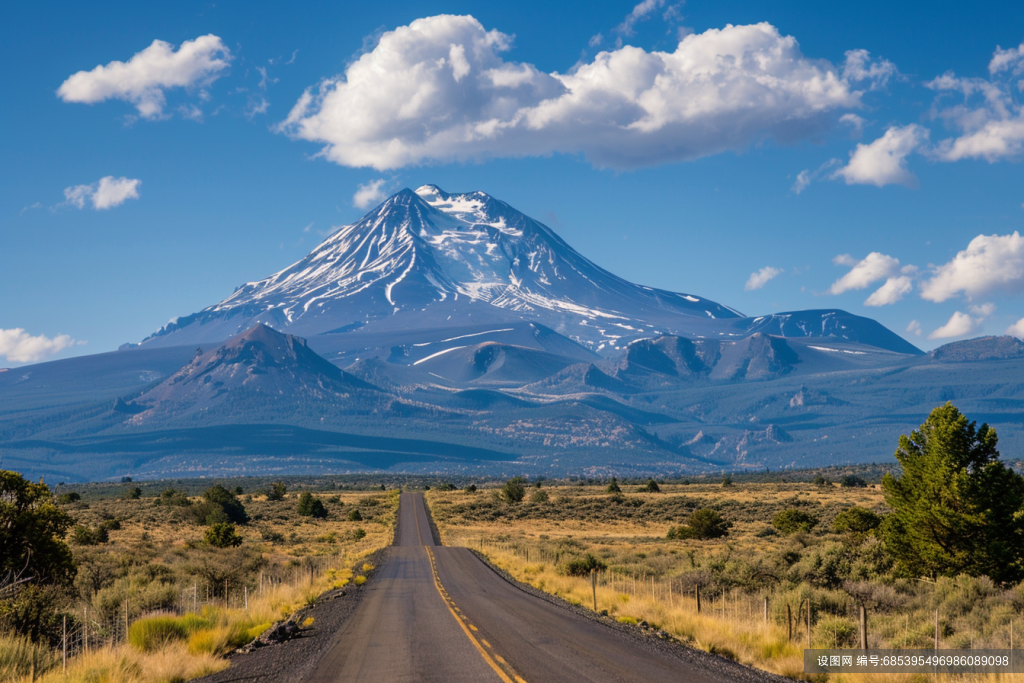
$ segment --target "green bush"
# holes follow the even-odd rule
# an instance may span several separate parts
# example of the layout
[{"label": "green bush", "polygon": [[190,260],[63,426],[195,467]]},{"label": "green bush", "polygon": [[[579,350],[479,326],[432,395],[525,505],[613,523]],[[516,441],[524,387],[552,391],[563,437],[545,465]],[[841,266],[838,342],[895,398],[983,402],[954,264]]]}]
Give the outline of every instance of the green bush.
[{"label": "green bush", "polygon": [[533,492],[530,497],[530,502],[535,504],[540,503],[545,503],[549,502],[549,495],[546,491],[538,489]]},{"label": "green bush", "polygon": [[525,480],[521,477],[517,476],[510,479],[505,483],[502,489],[502,497],[509,503],[515,504],[523,500],[526,492],[525,487]]},{"label": "green bush", "polygon": [[790,508],[777,513],[772,520],[772,525],[779,531],[784,534],[790,534],[798,532],[807,532],[817,524],[818,520],[815,516],[795,508]]},{"label": "green bush", "polygon": [[651,477],[644,486],[640,488],[640,492],[645,492],[658,493],[661,491],[660,487],[656,481]]},{"label": "green bush", "polygon": [[366,537],[367,533],[364,529],[358,528],[353,531],[353,536],[354,540],[360,540]]},{"label": "green bush", "polygon": [[686,525],[670,528],[668,535],[668,539],[712,539],[726,536],[732,524],[721,517],[717,511],[707,508],[702,508],[693,512],[688,519]]},{"label": "green bush", "polygon": [[363,518],[358,508],[354,508],[348,512],[347,517],[348,521],[362,521]]},{"label": "green bush", "polygon": [[141,488],[137,487],[130,487],[125,490],[124,498],[128,500],[136,500],[140,498],[142,493]]},{"label": "green bush", "polygon": [[847,488],[862,488],[867,486],[866,481],[861,477],[854,475],[844,475],[840,481],[840,486]]},{"label": "green bush", "polygon": [[302,493],[299,500],[298,509],[299,516],[306,516],[321,519],[326,518],[328,514],[327,510],[322,501],[318,498],[314,497],[309,491]]},{"label": "green bush", "polygon": [[608,485],[606,489],[607,493],[621,493],[621,488],[618,483],[616,477],[613,477],[611,481]]},{"label": "green bush", "polygon": [[230,523],[217,523],[207,529],[204,540],[208,544],[214,547],[221,548],[233,547],[241,545],[243,538],[236,533],[236,529],[234,525]]},{"label": "green bush", "polygon": [[57,502],[61,504],[68,504],[82,500],[80,494],[76,492],[68,492],[57,497]]},{"label": "green bush", "polygon": [[192,504],[187,495],[183,492],[178,491],[173,488],[167,488],[161,493],[159,497],[154,500],[154,505],[163,505],[170,506],[187,507]]},{"label": "green bush", "polygon": [[721,484],[724,487],[729,487],[733,485],[732,478],[730,474],[724,474]]},{"label": "green bush", "polygon": [[854,506],[839,513],[835,518],[833,524],[833,529],[838,533],[854,533],[865,534],[870,532],[879,527],[882,520],[880,516],[869,510],[860,507]]},{"label": "green bush", "polygon": [[167,616],[158,616],[141,619],[132,624],[129,629],[128,636],[129,643],[137,649],[143,652],[156,651],[169,642],[184,640],[197,631],[214,627],[211,621],[195,614],[187,614],[179,617]]},{"label": "green bush", "polygon": [[210,510],[206,517],[207,523],[219,523],[226,521],[237,524],[245,524],[249,519],[244,507],[234,494],[220,485],[216,485],[204,491],[204,498],[211,504],[220,508],[227,520],[222,520],[215,510]]},{"label": "green bush", "polygon": [[267,490],[267,500],[272,501],[280,501],[284,499],[287,488],[285,484],[281,482],[273,482]]},{"label": "green bush", "polygon": [[582,558],[577,558],[566,563],[559,568],[560,573],[567,576],[584,577],[589,575],[592,570],[603,570],[607,569],[607,565],[592,554],[588,553]]},{"label": "green bush", "polygon": [[469,493],[473,493],[477,491],[477,488],[475,484],[471,484],[467,486],[466,486],[464,490],[465,492]]},{"label": "green bush", "polygon": [[14,681],[24,678],[28,678],[34,673],[37,677],[59,666],[61,662],[60,654],[44,645],[33,643],[30,639],[10,634],[0,634],[0,681]]},{"label": "green bush", "polygon": [[85,546],[102,544],[108,541],[108,530],[102,526],[94,529],[84,525],[79,524],[74,527],[72,531],[71,542],[77,545]]}]

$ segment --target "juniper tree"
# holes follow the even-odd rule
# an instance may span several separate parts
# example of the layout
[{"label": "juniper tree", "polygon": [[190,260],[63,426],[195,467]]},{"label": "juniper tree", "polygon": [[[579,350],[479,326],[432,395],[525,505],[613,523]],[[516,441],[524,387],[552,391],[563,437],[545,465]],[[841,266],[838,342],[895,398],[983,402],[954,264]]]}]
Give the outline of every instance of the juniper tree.
[{"label": "juniper tree", "polygon": [[880,530],[886,548],[893,554],[899,568],[909,575],[986,575],[997,581],[1017,581],[1024,577],[1024,520],[1021,515],[1024,502],[1024,479],[1000,462],[995,430],[985,424],[978,427],[949,402],[934,409],[920,429],[901,437],[895,455],[901,467],[900,475],[886,474],[882,484],[887,503],[893,512],[886,517]]}]

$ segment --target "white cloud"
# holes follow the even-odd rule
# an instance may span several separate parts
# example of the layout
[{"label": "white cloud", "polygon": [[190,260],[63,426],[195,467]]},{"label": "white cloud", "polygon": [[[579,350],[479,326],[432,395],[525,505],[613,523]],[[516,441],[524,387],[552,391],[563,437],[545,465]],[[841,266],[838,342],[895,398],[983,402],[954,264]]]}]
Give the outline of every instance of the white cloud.
[{"label": "white cloud", "polygon": [[202,87],[214,81],[227,68],[231,58],[230,52],[218,36],[210,34],[183,43],[176,52],[170,43],[157,40],[126,62],[115,61],[73,74],[59,87],[57,94],[63,101],[93,104],[109,99],[120,99],[132,103],[143,118],[151,119],[162,118],[165,101],[165,90],[174,87]]},{"label": "white cloud", "polygon": [[959,137],[942,140],[936,147],[935,156],[944,161],[956,161],[969,158],[986,160],[990,162],[1019,156],[1024,149],[1024,106],[1018,102],[1013,91],[1022,88],[1017,78],[1024,69],[1024,42],[1016,48],[1005,49],[997,48],[989,65],[991,80],[979,78],[958,78],[950,71],[924,85],[942,93],[952,92],[962,96],[962,102],[945,108],[936,103],[933,114],[961,132]]},{"label": "white cloud", "polygon": [[996,291],[1015,293],[1024,290],[1024,240],[1017,231],[1008,235],[979,235],[970,242],[966,250],[961,251],[950,261],[933,269],[932,277],[921,285],[921,298],[935,302],[943,302],[962,293],[970,299]]},{"label": "white cloud", "polygon": [[872,293],[864,303],[865,306],[873,307],[877,307],[894,304],[900,300],[907,294],[911,292],[913,287],[911,278],[907,276],[889,277],[879,289]]},{"label": "white cloud", "polygon": [[745,290],[750,291],[762,288],[771,280],[784,272],[783,269],[767,266],[751,274],[745,285]]},{"label": "white cloud", "polygon": [[908,155],[917,150],[926,142],[930,132],[915,123],[904,127],[892,127],[880,138],[868,144],[859,144],[851,154],[849,163],[835,172],[832,178],[842,178],[848,184],[872,184],[880,187],[890,184],[901,184],[912,187],[916,184],[916,177],[907,170],[905,162]]},{"label": "white cloud", "polygon": [[848,113],[843,115],[839,118],[839,122],[850,126],[852,135],[855,137],[860,137],[863,133],[863,128],[865,123],[864,119],[856,114]]},{"label": "white cloud", "polygon": [[1005,330],[1005,334],[1013,336],[1018,338],[1024,340],[1024,318],[1022,318]]},{"label": "white cloud", "polygon": [[634,7],[631,12],[615,30],[623,35],[630,36],[634,34],[636,24],[648,18],[665,4],[665,0],[643,0]]},{"label": "white cloud", "polygon": [[956,310],[952,315],[947,323],[932,332],[928,335],[928,339],[941,339],[967,336],[977,332],[980,328],[983,320],[974,318],[967,314]]},{"label": "white cloud", "polygon": [[859,261],[847,254],[837,256],[833,260],[834,264],[851,267],[850,271],[831,285],[828,294],[838,295],[851,290],[860,290],[866,288],[875,282],[895,276],[900,273],[900,263],[898,259],[878,252],[873,252],[863,259]]},{"label": "white cloud", "polygon": [[770,137],[789,143],[818,132],[839,110],[859,107],[861,94],[829,63],[804,57],[795,41],[767,23],[710,30],[682,38],[674,52],[650,52],[630,46],[604,52],[568,73],[545,73],[530,64],[505,61],[501,56],[511,48],[511,37],[494,30],[488,31],[472,16],[442,16],[421,19],[383,34],[375,46],[352,63],[342,75],[326,79],[303,94],[278,130],[300,139],[324,143],[323,156],[341,165],[382,170],[429,162],[540,155],[555,153],[581,154],[597,166],[631,168],[693,159],[729,150],[741,150]]},{"label": "white cloud", "polygon": [[387,196],[384,190],[384,186],[386,182],[384,179],[377,179],[358,186],[353,198],[353,205],[358,208],[365,209],[378,203],[384,200]]},{"label": "white cloud", "polygon": [[791,189],[797,195],[801,194],[811,183],[815,181],[824,173],[835,166],[843,163],[837,159],[830,159],[813,171],[806,169],[798,173],[797,177]]},{"label": "white cloud", "polygon": [[81,185],[69,187],[64,190],[65,202],[80,209],[84,208],[87,202],[91,203],[94,209],[99,210],[109,209],[120,205],[129,199],[139,199],[139,188],[142,180],[120,177],[106,176],[95,183],[88,185]]},{"label": "white cloud", "polygon": [[845,51],[845,59],[842,69],[843,77],[850,82],[858,82],[867,81],[872,90],[884,87],[891,78],[899,73],[893,63],[885,59],[871,60],[869,51],[862,49]]},{"label": "white cloud", "polygon": [[907,325],[906,332],[917,336],[921,336],[922,332],[922,327],[919,321],[915,319],[916,320],[911,320],[909,324]]},{"label": "white cloud", "polygon": [[35,362],[54,354],[77,343],[70,336],[62,334],[49,338],[43,335],[31,336],[23,328],[14,328],[12,329],[0,329],[0,356],[5,356],[10,362]]}]

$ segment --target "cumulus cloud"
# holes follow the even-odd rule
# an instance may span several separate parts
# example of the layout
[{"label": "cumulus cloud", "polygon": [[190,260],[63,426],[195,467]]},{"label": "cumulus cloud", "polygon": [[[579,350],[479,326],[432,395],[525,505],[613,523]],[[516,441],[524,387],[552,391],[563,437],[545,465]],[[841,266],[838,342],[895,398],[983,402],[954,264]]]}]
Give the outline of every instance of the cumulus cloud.
[{"label": "cumulus cloud", "polygon": [[1005,49],[997,48],[989,64],[990,80],[979,78],[959,78],[949,71],[924,85],[942,94],[956,94],[962,101],[950,106],[943,106],[941,98],[932,111],[934,116],[943,120],[952,127],[959,130],[960,136],[940,141],[936,146],[935,156],[944,161],[956,161],[964,159],[982,159],[992,162],[1019,156],[1024,148],[1024,106],[1018,103],[1013,91],[1021,88],[1018,77],[1024,69],[1024,42],[1016,48]]},{"label": "cumulus cloud", "polygon": [[872,184],[880,187],[890,184],[900,184],[912,187],[916,185],[916,177],[906,169],[906,157],[923,146],[930,135],[928,130],[916,124],[912,124],[904,127],[890,127],[882,137],[868,144],[859,144],[851,154],[847,165],[834,172],[832,178],[841,178],[848,184]]},{"label": "cumulus cloud", "polygon": [[843,78],[851,82],[866,82],[872,90],[884,87],[892,77],[898,74],[896,66],[891,62],[884,59],[872,60],[869,51],[862,49],[845,51],[845,59],[842,69]]},{"label": "cumulus cloud", "polygon": [[878,307],[893,304],[899,301],[907,294],[911,292],[913,287],[912,280],[909,276],[898,276],[888,278],[882,286],[870,295],[864,303],[865,306],[874,307]]},{"label": "cumulus cloud", "polygon": [[906,332],[917,336],[921,336],[922,332],[922,327],[919,321],[915,319],[916,320],[911,320],[909,324],[907,325]]},{"label": "cumulus cloud", "polygon": [[864,305],[877,307],[896,303],[912,290],[912,275],[917,269],[913,266],[901,266],[898,259],[878,252],[872,252],[862,260],[858,260],[847,254],[836,256],[832,261],[837,265],[847,266],[851,269],[829,287],[828,294],[838,295],[852,290],[862,290],[883,279],[883,285],[869,296]]},{"label": "cumulus cloud", "polygon": [[358,186],[353,198],[353,205],[358,208],[365,209],[375,205],[387,198],[384,188],[386,181],[383,179],[377,179]]},{"label": "cumulus cloud", "polygon": [[804,57],[793,37],[783,36],[770,24],[725,27],[683,37],[673,52],[650,52],[630,46],[603,52],[567,73],[544,73],[531,64],[506,61],[501,56],[511,48],[511,37],[496,30],[487,30],[472,16],[442,16],[421,19],[381,35],[376,45],[350,65],[342,75],[326,79],[303,94],[278,129],[296,138],[325,144],[321,155],[338,164],[383,170],[427,162],[539,155],[555,153],[581,154],[597,166],[629,168],[689,160],[729,150],[741,150],[770,137],[787,143],[810,136],[832,120],[838,110],[861,107],[861,94],[829,63]]},{"label": "cumulus cloud", "polygon": [[5,356],[9,362],[37,362],[77,343],[68,335],[61,334],[51,338],[42,335],[32,336],[20,327],[11,329],[0,329],[0,356]]},{"label": "cumulus cloud", "polygon": [[65,203],[83,210],[88,202],[97,210],[109,209],[120,205],[129,199],[139,199],[139,188],[142,180],[120,177],[106,176],[95,183],[69,187],[64,190]]},{"label": "cumulus cloud", "polygon": [[921,285],[921,296],[928,301],[942,302],[961,294],[971,299],[996,291],[1015,293],[1024,291],[1024,240],[1017,231],[1008,235],[979,235],[970,242],[966,250],[961,251],[950,261],[933,269],[932,276]]},{"label": "cumulus cloud", "polygon": [[134,105],[142,118],[153,119],[162,117],[165,104],[165,90],[177,87],[189,88],[206,86],[220,76],[229,64],[232,55],[219,37],[211,34],[183,42],[176,52],[168,42],[157,40],[126,62],[116,61],[97,66],[90,71],[80,71],[67,78],[56,92],[63,101],[92,104],[109,99],[121,99]]},{"label": "cumulus cloud", "polygon": [[967,336],[980,330],[983,320],[979,318],[975,318],[963,312],[955,311],[952,315],[947,323],[932,332],[928,335],[928,339],[941,339]]},{"label": "cumulus cloud", "polygon": [[765,286],[771,280],[784,272],[783,269],[767,266],[751,274],[745,285],[745,290],[750,291],[759,289]]},{"label": "cumulus cloud", "polygon": [[1005,330],[1005,334],[1024,340],[1024,318],[1022,318]]}]

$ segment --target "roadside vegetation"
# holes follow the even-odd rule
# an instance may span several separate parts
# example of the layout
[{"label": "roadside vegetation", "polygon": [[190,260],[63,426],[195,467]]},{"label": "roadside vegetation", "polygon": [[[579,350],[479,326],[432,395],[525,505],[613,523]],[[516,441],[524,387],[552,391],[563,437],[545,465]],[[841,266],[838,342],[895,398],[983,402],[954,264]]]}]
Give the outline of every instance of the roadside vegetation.
[{"label": "roadside vegetation", "polygon": [[[55,497],[47,485],[31,483],[14,472],[0,471],[0,546],[8,552],[0,553],[0,681],[102,681],[136,683],[183,681],[227,667],[224,655],[256,639],[275,622],[290,618],[325,591],[364,583],[372,566],[366,558],[391,542],[398,499],[397,491],[328,489],[292,491],[281,481],[253,490],[227,482],[179,488],[166,484],[154,495],[154,487],[127,481],[120,486],[83,487],[83,494],[63,486]],[[69,653],[66,675],[62,659],[65,646]]]},{"label": "roadside vegetation", "polygon": [[[503,487],[473,491],[428,491],[428,501],[444,543],[474,548],[517,579],[593,610],[595,580],[598,611],[624,623],[647,624],[652,632],[663,631],[691,645],[766,670],[801,679],[826,680],[823,675],[803,675],[803,648],[859,648],[858,619],[861,604],[868,609],[868,646],[872,648],[933,648],[938,630],[939,648],[1006,648],[1024,638],[1024,480],[1000,461],[994,431],[972,424],[950,404],[936,409],[921,429],[900,439],[895,471],[872,485],[856,473],[839,471],[797,483],[749,483],[730,477],[713,483],[611,482],[540,487],[547,497],[523,497],[514,502]],[[929,676],[838,675],[827,680],[933,680]]]}]

